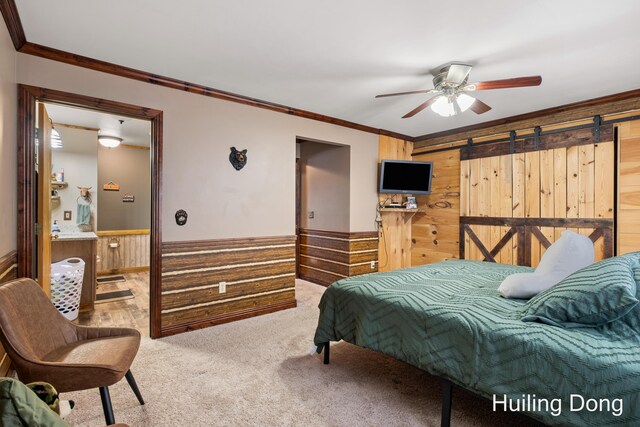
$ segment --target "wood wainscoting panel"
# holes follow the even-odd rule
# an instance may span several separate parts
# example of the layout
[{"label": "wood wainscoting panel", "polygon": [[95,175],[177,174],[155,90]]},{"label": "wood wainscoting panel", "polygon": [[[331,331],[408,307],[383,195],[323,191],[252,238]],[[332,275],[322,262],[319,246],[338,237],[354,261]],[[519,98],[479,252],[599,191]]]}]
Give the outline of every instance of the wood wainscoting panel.
[{"label": "wood wainscoting panel", "polygon": [[[469,214],[485,201],[477,198],[479,194],[475,187],[481,182],[480,176],[470,176],[468,163],[465,163],[465,169],[461,172],[460,152],[456,150],[421,154],[412,158],[416,161],[433,161],[432,191],[430,195],[417,196],[418,206],[421,210],[413,217],[411,235],[412,239],[411,258],[411,265],[415,266],[459,257],[460,246],[459,241],[459,218],[461,214],[461,204],[465,214]],[[461,178],[465,184],[465,192],[461,195]],[[486,204],[491,205],[491,199],[487,197]],[[476,180],[474,186],[470,185],[470,180]]]},{"label": "wood wainscoting panel", "polygon": [[[0,258],[0,285],[17,278],[17,251],[12,251]],[[10,368],[11,362],[1,345],[0,346],[0,377],[7,376]]]},{"label": "wood wainscoting panel", "polygon": [[[162,335],[168,335],[267,313],[296,306],[295,291],[295,235],[280,237],[246,238],[163,243],[162,268]],[[226,292],[220,293],[221,282],[225,282]]]},{"label": "wood wainscoting panel", "polygon": [[[380,217],[379,228],[378,251],[380,255],[379,271],[384,272],[411,266],[412,240],[412,216],[405,212],[394,210],[379,211]],[[383,160],[410,160],[413,149],[412,141],[382,136],[379,139],[379,156],[380,168]],[[409,194],[394,194],[380,193],[379,198],[379,206],[384,207],[389,201],[402,203]]]},{"label": "wood wainscoting panel", "polygon": [[[120,230],[98,231],[98,275],[132,272],[144,270],[148,270],[150,265],[150,230]],[[117,247],[110,247],[110,243],[116,243]]]},{"label": "wood wainscoting panel", "polygon": [[[327,286],[336,281],[344,278],[378,271],[378,238],[376,232],[339,232],[309,229],[300,229],[300,278],[315,283]],[[374,267],[370,267],[373,261]]]},{"label": "wood wainscoting panel", "polygon": [[640,250],[640,120],[618,124],[618,152],[619,158],[618,181],[617,244],[618,242],[617,253],[622,254]]}]

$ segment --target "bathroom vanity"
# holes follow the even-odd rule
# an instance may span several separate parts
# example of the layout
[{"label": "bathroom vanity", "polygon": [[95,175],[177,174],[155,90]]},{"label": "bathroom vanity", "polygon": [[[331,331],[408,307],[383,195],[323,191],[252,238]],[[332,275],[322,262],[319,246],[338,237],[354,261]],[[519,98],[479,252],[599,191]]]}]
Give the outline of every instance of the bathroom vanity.
[{"label": "bathroom vanity", "polygon": [[77,257],[84,260],[85,266],[80,305],[80,311],[93,310],[96,292],[96,275],[97,235],[92,232],[64,232],[54,233],[51,243],[51,253],[52,263],[58,262],[70,257]]}]

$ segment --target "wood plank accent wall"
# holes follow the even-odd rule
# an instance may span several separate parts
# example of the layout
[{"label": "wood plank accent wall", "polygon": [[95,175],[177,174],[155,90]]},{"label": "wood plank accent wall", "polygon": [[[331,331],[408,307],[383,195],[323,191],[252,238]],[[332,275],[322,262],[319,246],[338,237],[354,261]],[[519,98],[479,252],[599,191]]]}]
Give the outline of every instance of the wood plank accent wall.
[{"label": "wood plank accent wall", "polygon": [[[411,266],[411,216],[404,212],[396,211],[381,212],[381,222],[379,226],[379,237],[378,250],[380,258],[379,271],[383,272]],[[411,160],[411,154],[413,150],[413,142],[386,136],[379,136],[379,163],[383,160]],[[405,196],[396,194],[379,194],[379,204],[384,205],[386,201],[402,202]]]},{"label": "wood plank accent wall", "polygon": [[[17,278],[17,251],[12,251],[0,258],[0,285]],[[1,345],[0,346],[0,377],[7,376],[10,368],[11,362]]]},{"label": "wood plank accent wall", "polygon": [[618,254],[622,254],[640,250],[640,120],[618,124],[619,155],[618,184],[618,216],[617,220],[618,230]]},{"label": "wood plank accent wall", "polygon": [[[162,254],[162,292],[161,319],[162,335],[168,335],[295,307],[295,236],[247,238],[178,242],[164,242]],[[219,293],[219,282],[226,282],[226,293]]]},{"label": "wood plank accent wall", "polygon": [[459,257],[459,227],[460,205],[460,152],[456,150],[433,153],[426,153],[412,158],[417,161],[433,161],[432,191],[430,195],[417,197],[419,207],[425,210],[416,214],[413,219],[412,228],[412,242],[411,253],[412,265],[420,265]]},{"label": "wood plank accent wall", "polygon": [[[98,238],[97,249],[99,262],[97,267],[99,275],[121,273],[148,270],[150,265],[150,231],[148,230],[124,230],[102,231],[97,232]],[[110,242],[117,242],[119,245],[116,249],[109,246]]]},{"label": "wood plank accent wall", "polygon": [[[327,286],[340,279],[362,274],[377,272],[378,256],[378,237],[376,232],[340,232],[306,229],[300,229],[300,278],[315,283]],[[373,260],[374,268],[370,267]]]},{"label": "wood plank accent wall", "polygon": [[[487,258],[486,251],[496,247],[500,243],[504,243],[492,257],[499,263],[537,265],[549,242],[553,243],[566,228],[571,229],[585,235],[595,237],[596,260],[612,255],[610,238],[613,225],[614,207],[614,174],[615,162],[613,141],[593,143],[593,137],[585,139],[580,131],[572,131],[573,139],[568,136],[556,144],[556,148],[487,157],[482,157],[483,152],[462,156],[470,159],[461,161],[460,177],[461,221],[466,217],[567,219],[563,221],[552,221],[536,226],[540,232],[533,230],[534,239],[526,239],[520,232],[513,234],[509,224],[484,224],[475,222],[461,229],[465,259],[481,260]],[[608,226],[597,226],[577,220],[607,219]],[[602,227],[610,231],[593,234],[597,228]],[[523,244],[530,245],[524,252],[518,246]],[[602,134],[612,138],[612,131]],[[540,147],[549,147],[555,145],[551,143]],[[522,258],[524,253],[529,254],[527,259]]]}]

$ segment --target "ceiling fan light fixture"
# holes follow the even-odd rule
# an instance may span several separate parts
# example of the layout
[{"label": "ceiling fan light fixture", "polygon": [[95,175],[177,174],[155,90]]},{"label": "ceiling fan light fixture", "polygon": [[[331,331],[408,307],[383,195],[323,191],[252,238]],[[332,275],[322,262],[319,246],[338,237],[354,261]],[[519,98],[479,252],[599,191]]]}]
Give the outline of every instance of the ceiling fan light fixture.
[{"label": "ceiling fan light fixture", "polygon": [[105,147],[110,148],[114,148],[118,146],[123,141],[122,138],[116,137],[117,136],[105,135],[99,135],[98,138],[99,143]]},{"label": "ceiling fan light fixture", "polygon": [[470,108],[476,100],[475,98],[471,96],[464,93],[459,93],[456,97],[456,101],[459,107],[461,112],[463,112]]},{"label": "ceiling fan light fixture", "polygon": [[432,111],[444,117],[448,117],[452,116],[456,114],[453,97],[451,97],[444,95],[440,95],[431,105],[430,107]]}]

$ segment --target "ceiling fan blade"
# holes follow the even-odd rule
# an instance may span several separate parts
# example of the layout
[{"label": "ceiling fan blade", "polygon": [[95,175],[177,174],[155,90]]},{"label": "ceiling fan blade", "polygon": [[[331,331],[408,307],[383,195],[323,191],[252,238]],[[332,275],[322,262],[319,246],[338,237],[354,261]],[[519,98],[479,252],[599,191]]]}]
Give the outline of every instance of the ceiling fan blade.
[{"label": "ceiling fan blade", "polygon": [[478,99],[476,99],[474,103],[469,107],[471,110],[477,114],[482,114],[492,109],[491,108],[491,107]]},{"label": "ceiling fan blade", "polygon": [[381,98],[386,97],[403,95],[416,94],[422,94],[427,93],[425,94],[437,92],[437,90],[435,89],[431,89],[429,90],[421,90],[405,92],[395,93],[376,95],[375,98]]},{"label": "ceiling fan blade", "polygon": [[449,65],[449,69],[446,77],[445,82],[454,84],[459,85],[463,83],[467,77],[472,68],[472,66],[464,64],[454,64]]},{"label": "ceiling fan blade", "polygon": [[521,77],[508,79],[489,81],[474,83],[468,85],[463,89],[468,91],[479,90],[483,90],[500,89],[521,87],[534,86],[539,86],[542,81],[542,76],[529,76],[527,77]]},{"label": "ceiling fan blade", "polygon": [[420,112],[426,108],[433,104],[438,97],[437,96],[432,98],[431,98],[420,105],[408,113],[403,116],[402,118],[409,118]]}]

